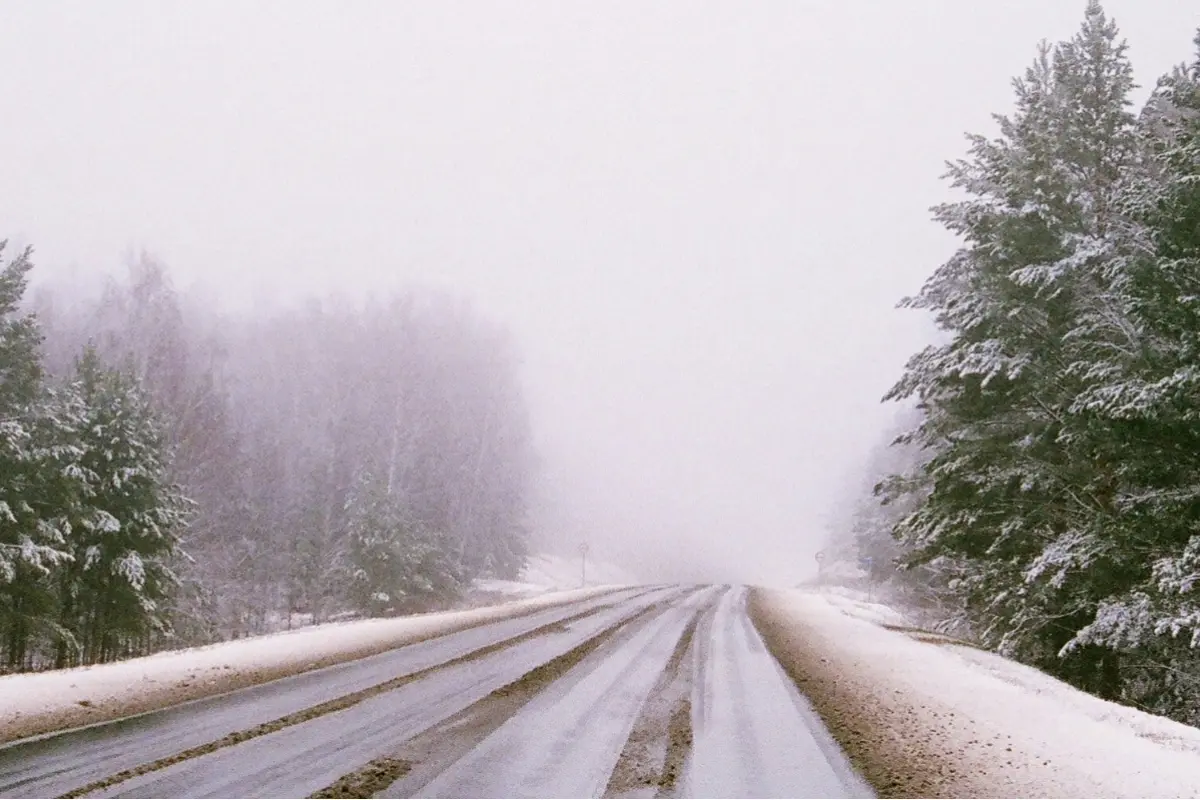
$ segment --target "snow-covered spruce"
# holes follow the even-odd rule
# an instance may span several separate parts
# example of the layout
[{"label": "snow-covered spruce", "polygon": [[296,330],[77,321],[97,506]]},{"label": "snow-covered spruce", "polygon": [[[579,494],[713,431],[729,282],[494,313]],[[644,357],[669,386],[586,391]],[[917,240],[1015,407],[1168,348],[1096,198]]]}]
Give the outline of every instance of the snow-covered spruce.
[{"label": "snow-covered spruce", "polygon": [[169,563],[176,558],[179,533],[184,524],[185,500],[165,479],[165,446],[156,418],[132,376],[102,366],[94,350],[84,349],[71,379],[55,387],[44,382],[39,351],[40,336],[35,319],[18,311],[30,264],[28,250],[9,263],[0,280],[0,367],[5,377],[0,398],[5,422],[0,444],[0,468],[4,475],[0,513],[0,640],[8,669],[19,669],[32,663],[53,663],[58,666],[97,662],[147,650],[149,639],[169,627],[163,603],[175,581]]},{"label": "snow-covered spruce", "polygon": [[905,305],[933,312],[947,339],[915,355],[888,398],[917,401],[921,418],[900,442],[917,446],[922,454],[880,487],[886,500],[911,503],[895,526],[903,564],[949,580],[969,627],[982,642],[1092,692],[1197,723],[1200,611],[1194,596],[1200,576],[1200,539],[1194,523],[1200,486],[1200,193],[1200,60],[1165,77],[1140,116],[1129,112],[1132,72],[1124,44],[1098,2],[1090,2],[1079,33],[1054,47],[1043,46],[1026,74],[1015,82],[1016,110],[999,119],[999,138],[971,137],[969,156],[950,165],[949,178],[966,198],[935,208],[936,219],[962,239],[962,246]]}]

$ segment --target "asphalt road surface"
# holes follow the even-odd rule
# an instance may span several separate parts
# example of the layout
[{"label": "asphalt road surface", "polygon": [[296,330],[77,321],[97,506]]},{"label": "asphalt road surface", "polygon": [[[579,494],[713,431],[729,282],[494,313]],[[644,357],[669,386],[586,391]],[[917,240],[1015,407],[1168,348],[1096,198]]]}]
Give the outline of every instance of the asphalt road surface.
[{"label": "asphalt road surface", "polygon": [[867,797],[871,790],[855,776],[837,746],[765,648],[745,612],[744,588],[666,586],[624,590],[423,641],[375,656],[158,712],[0,747],[0,797]]}]

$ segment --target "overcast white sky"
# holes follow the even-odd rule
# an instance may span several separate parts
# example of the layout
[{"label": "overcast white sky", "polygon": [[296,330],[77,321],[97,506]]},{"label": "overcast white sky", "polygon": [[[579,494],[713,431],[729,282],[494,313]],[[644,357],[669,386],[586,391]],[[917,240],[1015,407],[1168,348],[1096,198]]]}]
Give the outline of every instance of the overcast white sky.
[{"label": "overcast white sky", "polygon": [[[1069,37],[1082,18],[1085,0],[836,0],[777,2],[214,2],[8,2],[0,6],[0,235],[35,244],[41,269],[89,274],[118,268],[131,248],[149,250],[172,267],[180,283],[216,286],[227,302],[332,291],[369,292],[415,280],[452,286],[516,331],[526,353],[526,377],[546,470],[544,515],[571,540],[588,535],[599,554],[650,564],[677,550],[715,579],[791,581],[809,571],[821,528],[892,412],[877,401],[930,331],[916,314],[891,309],[952,251],[954,241],[929,220],[928,206],[948,196],[938,179],[944,160],[963,154],[963,131],[990,131],[990,114],[1011,108],[1010,78],[1031,62],[1038,39]],[[1144,85],[1189,56],[1200,7],[1194,0],[1110,0]]]}]

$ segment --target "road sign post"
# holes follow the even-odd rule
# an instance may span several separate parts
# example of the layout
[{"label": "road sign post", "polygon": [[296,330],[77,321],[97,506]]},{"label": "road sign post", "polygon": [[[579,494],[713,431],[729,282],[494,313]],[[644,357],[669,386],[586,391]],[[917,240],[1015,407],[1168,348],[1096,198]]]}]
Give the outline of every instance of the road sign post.
[{"label": "road sign post", "polygon": [[586,557],[589,551],[589,545],[585,542],[581,542],[579,546],[579,550],[581,557],[581,586],[586,588]]},{"label": "road sign post", "polygon": [[873,592],[874,574],[872,569],[873,563],[873,559],[870,555],[859,558],[859,567],[865,573],[867,585],[867,602],[873,602]]}]

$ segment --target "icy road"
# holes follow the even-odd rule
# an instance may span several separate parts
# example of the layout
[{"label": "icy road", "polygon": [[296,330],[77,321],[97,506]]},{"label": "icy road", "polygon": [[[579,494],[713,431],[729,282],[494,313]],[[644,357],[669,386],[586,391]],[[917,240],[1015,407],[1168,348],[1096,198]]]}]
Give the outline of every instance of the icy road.
[{"label": "icy road", "polygon": [[733,587],[655,587],[619,591],[438,637],[367,658],[157,712],[0,747],[0,796],[11,797],[862,797],[870,795],[818,720],[766,650],[745,612],[746,590]]}]

